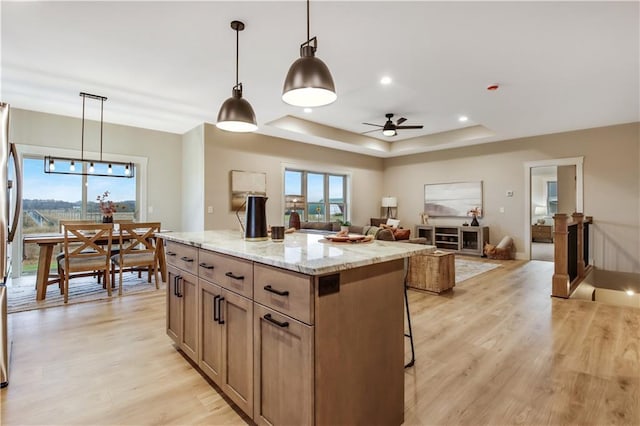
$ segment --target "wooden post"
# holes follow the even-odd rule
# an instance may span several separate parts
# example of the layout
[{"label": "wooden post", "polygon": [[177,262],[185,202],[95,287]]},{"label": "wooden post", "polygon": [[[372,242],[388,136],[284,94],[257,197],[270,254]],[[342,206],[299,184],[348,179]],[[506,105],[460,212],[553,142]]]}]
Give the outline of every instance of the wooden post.
[{"label": "wooden post", "polygon": [[554,220],[554,272],[552,280],[552,296],[557,297],[568,298],[570,287],[570,279],[568,273],[568,257],[567,253],[568,247],[568,216],[565,214],[555,214],[553,218]]},{"label": "wooden post", "polygon": [[578,278],[581,280],[585,275],[585,265],[583,253],[584,253],[583,247],[584,247],[584,213],[573,212],[572,217],[574,222],[577,223],[577,266]]}]

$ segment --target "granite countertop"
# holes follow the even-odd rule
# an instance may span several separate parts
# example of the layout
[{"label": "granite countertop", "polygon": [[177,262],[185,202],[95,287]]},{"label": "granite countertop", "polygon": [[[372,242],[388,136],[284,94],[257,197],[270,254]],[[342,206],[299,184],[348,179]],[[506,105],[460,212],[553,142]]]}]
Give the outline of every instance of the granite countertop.
[{"label": "granite countertop", "polygon": [[166,240],[177,242],[200,248],[310,275],[321,275],[388,261],[405,258],[415,255],[431,253],[436,250],[434,246],[406,243],[388,242],[376,240],[365,243],[337,243],[327,242],[322,235],[294,232],[286,235],[284,241],[276,242],[270,240],[258,242],[245,241],[238,230],[212,230],[199,232],[163,232],[156,235]]}]

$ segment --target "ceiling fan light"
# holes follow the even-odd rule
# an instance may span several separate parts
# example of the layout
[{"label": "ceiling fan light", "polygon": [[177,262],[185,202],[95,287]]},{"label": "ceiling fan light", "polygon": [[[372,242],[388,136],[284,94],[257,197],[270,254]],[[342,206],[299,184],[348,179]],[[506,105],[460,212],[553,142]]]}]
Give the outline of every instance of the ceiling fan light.
[{"label": "ceiling fan light", "polygon": [[291,66],[284,82],[282,100],[288,104],[300,107],[317,107],[327,105],[333,103],[337,98],[334,81],[328,68],[324,62],[314,56],[314,47],[305,45],[302,49],[302,57],[296,60]]},{"label": "ceiling fan light", "polygon": [[221,107],[218,116],[216,126],[223,130],[235,132],[251,132],[257,129],[255,114],[252,107],[249,102],[242,98],[242,88],[233,88],[233,95],[224,102]]},{"label": "ceiling fan light", "polygon": [[384,136],[391,137],[396,135],[397,133],[395,129],[383,129],[382,133]]}]

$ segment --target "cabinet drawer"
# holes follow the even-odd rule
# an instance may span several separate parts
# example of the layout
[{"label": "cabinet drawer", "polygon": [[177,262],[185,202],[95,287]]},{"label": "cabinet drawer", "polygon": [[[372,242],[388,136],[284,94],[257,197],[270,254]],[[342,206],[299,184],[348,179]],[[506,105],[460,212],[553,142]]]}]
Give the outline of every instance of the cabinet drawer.
[{"label": "cabinet drawer", "polygon": [[197,274],[198,256],[198,249],[194,247],[169,241],[167,240],[165,256],[168,264],[189,272],[193,274]]},{"label": "cabinet drawer", "polygon": [[313,297],[313,283],[311,277],[304,275],[282,270],[259,264],[255,264],[254,269],[254,300],[259,303],[307,324],[314,325]]},{"label": "cabinet drawer", "polygon": [[241,295],[251,299],[253,294],[253,263],[248,261],[205,250],[200,250],[198,268],[200,277]]}]

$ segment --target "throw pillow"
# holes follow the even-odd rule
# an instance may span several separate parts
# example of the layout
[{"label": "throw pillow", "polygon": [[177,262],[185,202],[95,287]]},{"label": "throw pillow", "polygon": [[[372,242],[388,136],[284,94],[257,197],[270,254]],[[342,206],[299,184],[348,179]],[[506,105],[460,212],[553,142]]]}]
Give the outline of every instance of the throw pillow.
[{"label": "throw pillow", "polygon": [[411,230],[409,229],[404,229],[398,228],[400,229],[395,229],[393,233],[395,240],[407,240],[410,238],[410,234]]},{"label": "throw pillow", "polygon": [[392,227],[399,227],[400,223],[400,220],[396,219],[392,219],[391,218],[387,219],[386,225],[388,225]]},{"label": "throw pillow", "polygon": [[380,228],[375,226],[369,226],[365,233],[366,236],[370,235],[375,237],[380,230]]},{"label": "throw pillow", "polygon": [[376,234],[376,239],[386,241],[395,241],[394,235],[392,230],[390,229],[382,229]]}]

